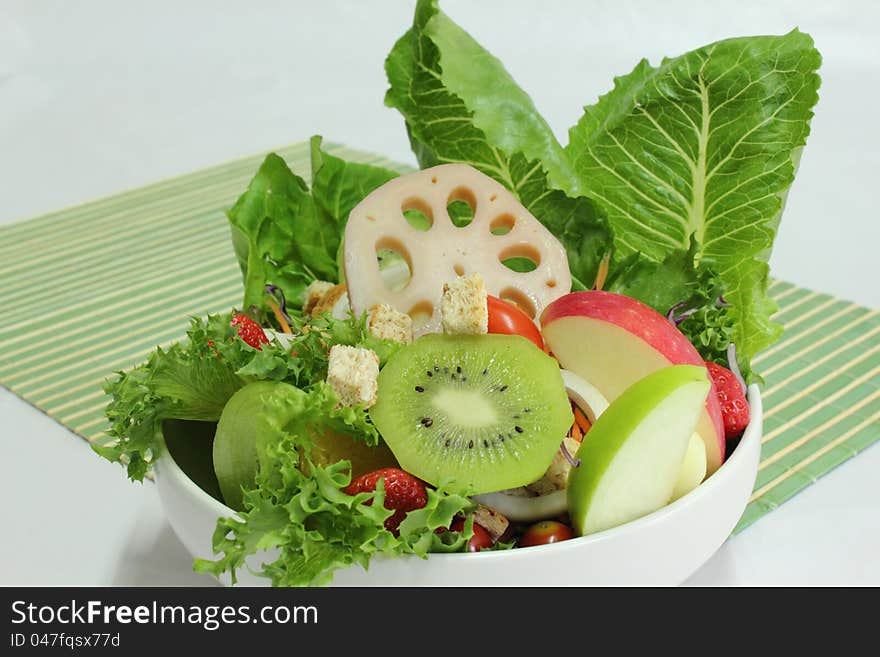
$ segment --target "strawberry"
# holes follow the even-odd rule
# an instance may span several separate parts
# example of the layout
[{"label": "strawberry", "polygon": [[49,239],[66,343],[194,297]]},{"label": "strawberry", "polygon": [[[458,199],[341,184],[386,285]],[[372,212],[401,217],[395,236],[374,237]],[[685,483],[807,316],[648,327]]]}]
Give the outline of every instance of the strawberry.
[{"label": "strawberry", "polygon": [[726,368],[713,362],[706,361],[706,365],[716,393],[721,409],[726,439],[731,440],[738,437],[742,434],[749,422],[749,406],[739,382],[732,372]]},{"label": "strawberry", "polygon": [[261,344],[267,344],[269,341],[259,324],[245,315],[240,313],[233,314],[230,324],[234,327],[237,326],[237,334],[248,345],[258,350],[261,350]]},{"label": "strawberry", "polygon": [[344,491],[349,495],[374,491],[380,478],[384,480],[385,496],[384,507],[396,512],[385,521],[385,527],[395,535],[399,536],[398,527],[405,517],[407,512],[422,508],[427,504],[427,492],[423,482],[407,472],[396,468],[384,468],[360,476],[354,479]]}]

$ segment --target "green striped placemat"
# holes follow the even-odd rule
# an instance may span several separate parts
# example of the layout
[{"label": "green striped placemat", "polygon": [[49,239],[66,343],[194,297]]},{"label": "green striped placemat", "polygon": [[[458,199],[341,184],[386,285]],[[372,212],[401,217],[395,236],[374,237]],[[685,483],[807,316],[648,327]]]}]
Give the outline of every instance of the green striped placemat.
[{"label": "green striped placemat", "polygon": [[[101,436],[107,425],[102,413],[106,401],[100,385],[113,371],[139,364],[156,345],[166,345],[182,337],[189,316],[225,311],[241,300],[240,274],[230,244],[224,212],[243,191],[264,156],[259,154],[120,194],[0,228],[0,305],[28,310],[16,313],[15,329],[0,336],[0,383],[90,442]],[[755,366],[766,378],[764,444],[755,493],[736,531],[741,530],[843,461],[880,438],[880,326],[878,312],[776,280],[770,290],[781,306],[778,318],[787,329],[781,341],[756,359]],[[308,177],[309,144],[304,142],[277,150],[298,174]],[[329,151],[344,158],[406,170],[401,165],[338,145],[324,144]]]}]

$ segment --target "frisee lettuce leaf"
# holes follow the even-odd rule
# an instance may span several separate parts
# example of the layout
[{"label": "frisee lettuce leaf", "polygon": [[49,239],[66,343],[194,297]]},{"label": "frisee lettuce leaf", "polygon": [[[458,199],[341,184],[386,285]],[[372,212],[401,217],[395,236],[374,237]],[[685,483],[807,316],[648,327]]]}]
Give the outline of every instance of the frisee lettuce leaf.
[{"label": "frisee lettuce leaf", "polygon": [[769,320],[776,307],[766,294],[769,253],[799,156],[808,134],[812,108],[818,99],[820,57],[809,36],[796,30],[784,36],[746,37],[721,41],[651,66],[644,60],[629,74],[616,79],[614,89],[585,110],[583,117],[572,130],[566,150],[581,180],[580,190],[598,201],[606,212],[614,230],[615,247],[620,258],[637,252],[658,263],[673,253],[687,249],[692,236],[696,241],[695,265],[717,272],[731,306],[729,314],[740,358],[746,361],[778,338],[782,328]]},{"label": "frisee lettuce leaf", "polygon": [[[317,465],[308,459],[312,433],[341,420],[350,435],[374,430],[362,413],[342,413],[336,407],[338,400],[328,387],[317,387],[307,394],[297,394],[284,401],[284,416],[290,419],[278,439],[260,443],[260,465],[255,488],[243,492],[244,509],[237,518],[219,519],[213,538],[213,546],[218,560],[196,560],[195,570],[219,575],[229,571],[234,582],[238,570],[244,566],[270,579],[275,586],[299,586],[324,584],[330,581],[335,570],[355,564],[367,568],[373,555],[396,556],[410,553],[424,557],[430,552],[460,551],[473,534],[472,515],[461,532],[448,531],[438,534],[435,530],[449,527],[456,516],[470,511],[474,506],[467,497],[447,492],[442,484],[436,491],[429,488],[427,506],[407,514],[396,537],[384,527],[384,522],[394,512],[384,508],[384,486],[380,484],[375,491],[351,496],[343,491],[351,481],[349,461],[342,461],[326,466]],[[304,456],[309,467],[300,467]]]},{"label": "frisee lettuce leaf", "polygon": [[[257,350],[244,343],[230,324],[231,313],[192,319],[186,339],[165,349],[158,348],[145,363],[126,372],[118,372],[116,379],[106,383],[105,390],[111,398],[106,413],[111,425],[107,437],[93,445],[96,452],[111,461],[126,464],[129,478],[141,481],[163,449],[162,422],[171,419],[216,422],[229,398],[241,387],[252,381],[283,381],[308,391],[325,386],[328,350],[334,343],[373,348],[383,362],[400,346],[396,343],[375,338],[366,328],[365,318],[338,320],[328,315],[309,320],[294,316],[292,327],[296,332],[285,346],[276,339]],[[328,416],[334,422],[356,425],[358,416],[364,414],[358,409],[343,409]],[[364,429],[363,433],[371,444],[378,444],[378,433]]]},{"label": "frisee lettuce leaf", "polygon": [[[734,320],[731,307],[721,301],[725,289],[720,278],[708,268],[695,266],[694,254],[697,247],[696,241],[692,239],[690,249],[671,251],[662,262],[653,261],[635,253],[622,260],[606,281],[605,289],[637,298],[660,313],[665,315],[676,306],[675,315],[691,313],[677,326],[697,349],[703,358],[728,367],[727,348],[729,343],[734,341]],[[752,374],[748,360],[740,358],[740,369],[747,379]]]},{"label": "frisee lettuce leaf", "polygon": [[397,42],[386,60],[386,72],[390,86],[384,101],[403,115],[414,151],[422,167],[451,162],[466,163],[495,179],[512,191],[529,211],[547,226],[566,247],[576,290],[592,284],[603,256],[611,246],[611,235],[606,219],[589,200],[576,195],[577,180],[557,141],[529,98],[515,83],[500,63],[439,10],[435,0],[422,0],[417,4],[413,26]]}]

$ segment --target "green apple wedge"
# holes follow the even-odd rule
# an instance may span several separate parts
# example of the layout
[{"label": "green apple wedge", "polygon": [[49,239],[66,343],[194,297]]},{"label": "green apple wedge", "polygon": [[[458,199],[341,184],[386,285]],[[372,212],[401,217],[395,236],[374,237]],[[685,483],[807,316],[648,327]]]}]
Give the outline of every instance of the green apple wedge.
[{"label": "green apple wedge", "polygon": [[321,424],[307,423],[307,393],[287,383],[270,381],[258,381],[247,384],[233,395],[224,407],[219,420],[213,442],[213,466],[223,499],[228,506],[235,510],[243,510],[243,490],[253,488],[266,446],[278,441],[285,431],[307,432],[312,441],[307,460],[301,456],[299,466],[305,472],[309,462],[323,467],[344,459],[350,462],[352,478],[382,468],[399,466],[387,445],[370,446],[360,440]]},{"label": "green apple wedge", "polygon": [[289,384],[269,381],[251,382],[239,390],[231,397],[224,407],[218,423],[213,446],[213,463],[219,486],[226,504],[234,510],[242,510],[243,489],[253,488],[260,461],[262,442],[276,440],[288,422],[295,418],[302,406],[306,393]]},{"label": "green apple wedge", "polygon": [[581,535],[595,533],[641,517],[660,508],[669,502],[680,473],[688,445],[705,404],[710,385],[705,368],[692,365],[676,365],[659,370],[634,383],[621,394],[596,421],[576,454],[581,466],[571,469],[568,481],[568,509],[575,530]]},{"label": "green apple wedge", "polygon": [[676,500],[693,490],[702,482],[706,475],[707,467],[705,444],[699,434],[695,432],[691,437],[673,491],[671,501]]}]

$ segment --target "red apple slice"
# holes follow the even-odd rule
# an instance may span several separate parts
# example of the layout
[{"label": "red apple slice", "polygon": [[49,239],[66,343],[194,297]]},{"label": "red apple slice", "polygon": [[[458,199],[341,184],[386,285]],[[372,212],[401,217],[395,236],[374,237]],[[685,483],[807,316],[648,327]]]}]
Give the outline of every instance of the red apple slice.
[{"label": "red apple slice", "polygon": [[[583,291],[568,294],[551,303],[541,314],[542,334],[546,344],[564,368],[572,371],[595,386],[611,402],[632,384],[659,369],[678,364],[704,365],[702,358],[684,335],[665,318],[651,308],[632,298],[604,291]],[[721,411],[713,388],[709,395],[696,429],[706,446],[707,474],[714,472],[724,461],[725,444]]]}]

